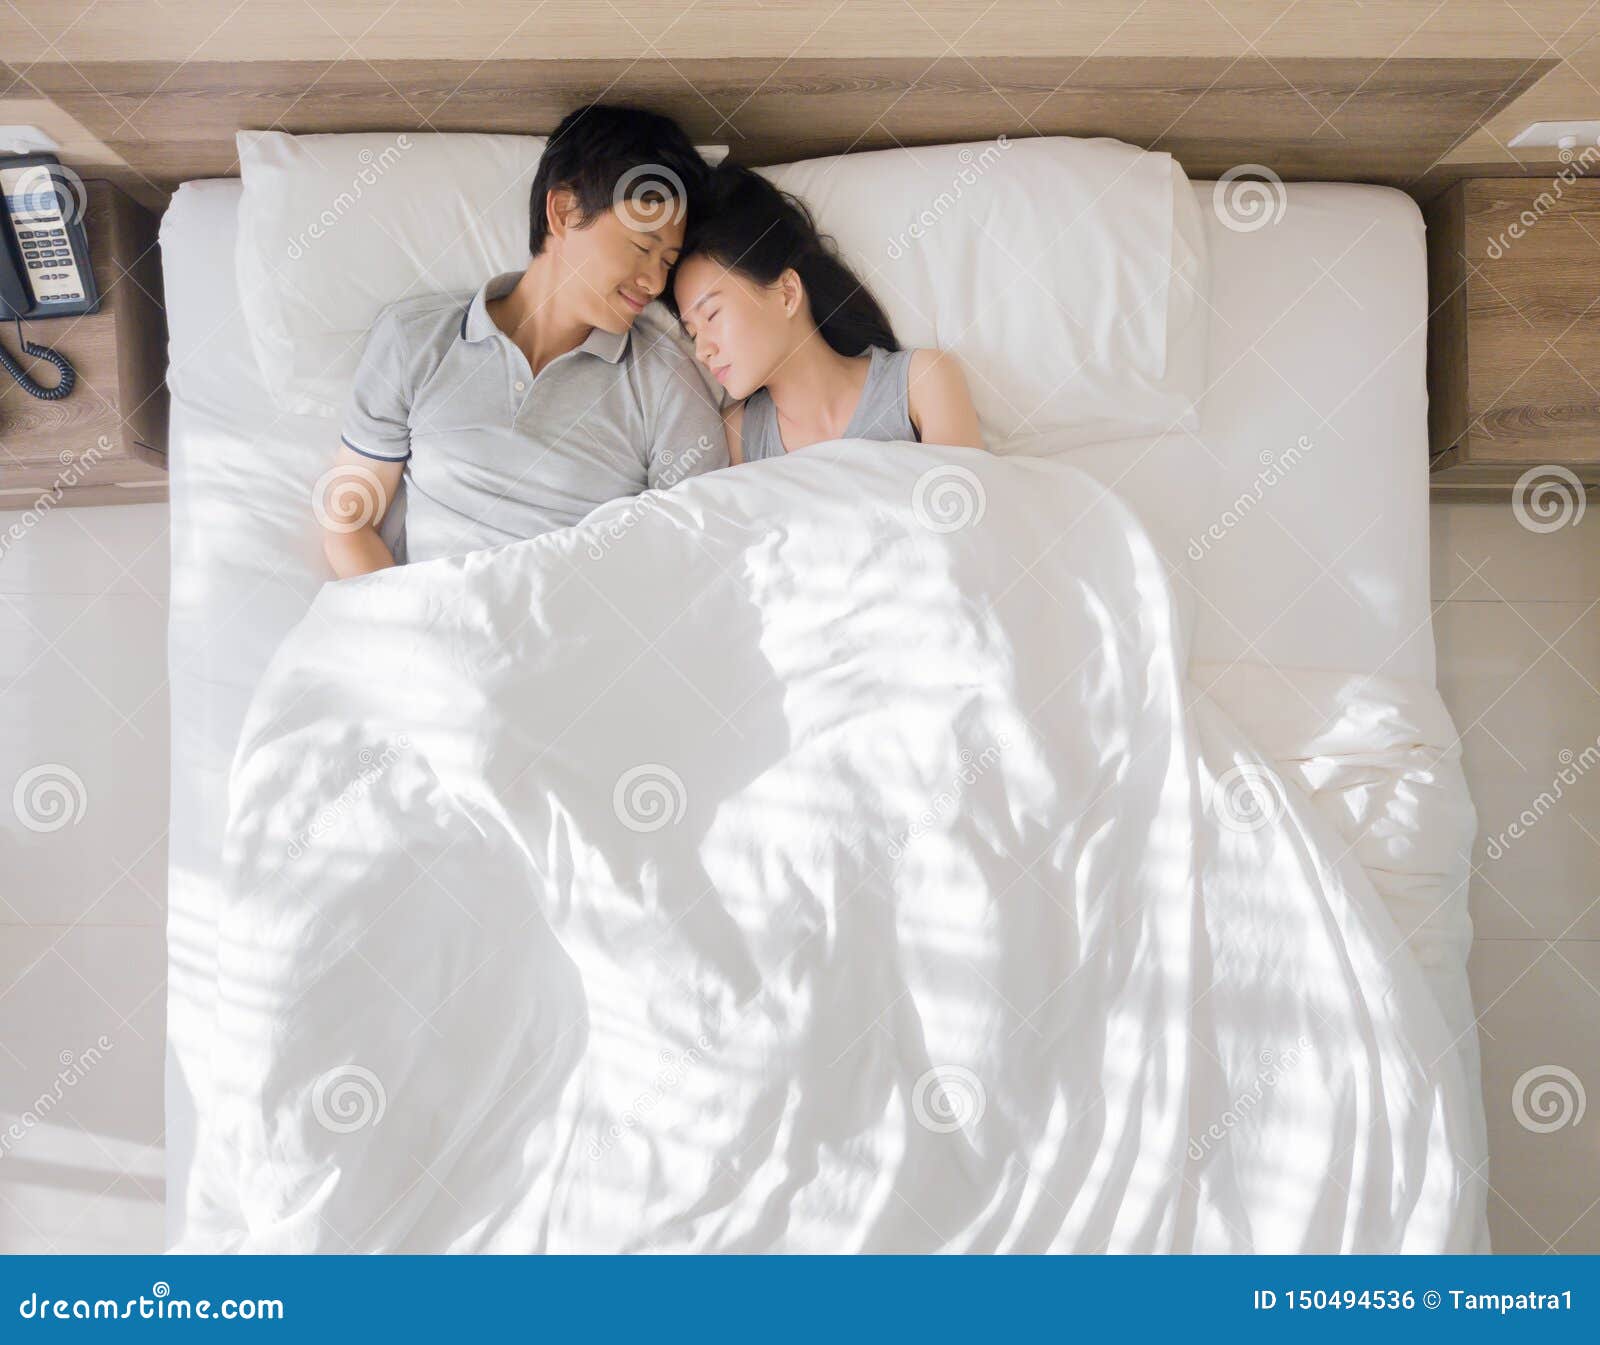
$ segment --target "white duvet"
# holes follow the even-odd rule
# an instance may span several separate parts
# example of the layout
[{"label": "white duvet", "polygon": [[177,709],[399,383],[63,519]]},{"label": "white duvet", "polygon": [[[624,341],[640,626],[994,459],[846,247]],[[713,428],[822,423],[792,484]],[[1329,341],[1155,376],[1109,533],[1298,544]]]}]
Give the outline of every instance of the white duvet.
[{"label": "white duvet", "polygon": [[[1471,1250],[1482,1240],[1481,1124],[1451,1028],[1418,960],[1462,933],[1439,919],[1450,862],[1413,838],[1471,831],[1444,715],[1431,691],[1224,674],[1190,683],[1163,562],[1122,503],[1069,466],[944,448],[838,442],[608,506],[576,530],[326,587],[267,673],[243,734],[230,787],[229,904],[221,914],[215,1081],[191,1184],[188,1248],[269,1251],[1114,1251]],[[1326,705],[1320,740],[1251,747],[1224,708],[1228,694]],[[1380,894],[1362,860],[1391,875]]]}]

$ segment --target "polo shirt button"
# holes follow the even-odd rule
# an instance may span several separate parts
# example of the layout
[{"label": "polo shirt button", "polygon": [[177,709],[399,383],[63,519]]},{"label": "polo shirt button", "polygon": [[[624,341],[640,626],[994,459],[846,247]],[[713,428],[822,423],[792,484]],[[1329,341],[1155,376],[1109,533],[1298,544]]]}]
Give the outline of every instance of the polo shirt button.
[{"label": "polo shirt button", "polygon": [[514,385],[514,390],[520,393],[524,391],[526,386],[524,382],[518,380]]}]

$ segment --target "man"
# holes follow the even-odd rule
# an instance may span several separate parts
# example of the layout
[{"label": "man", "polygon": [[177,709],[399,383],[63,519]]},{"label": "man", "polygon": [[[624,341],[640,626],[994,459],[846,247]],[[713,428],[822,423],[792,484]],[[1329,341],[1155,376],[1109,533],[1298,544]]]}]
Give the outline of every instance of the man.
[{"label": "man", "polygon": [[728,464],[723,424],[690,357],[664,335],[632,331],[637,316],[666,286],[707,168],[683,132],[670,118],[630,108],[595,105],[570,113],[552,136],[537,167],[530,198],[530,261],[525,270],[492,278],[471,297],[434,295],[400,301],[381,313],[369,336],[347,410],[336,468],[324,478],[326,500],[317,502],[326,556],[341,579],[396,564],[378,529],[403,478],[406,485],[405,558],[413,562],[499,545],[576,523],[604,502]]}]

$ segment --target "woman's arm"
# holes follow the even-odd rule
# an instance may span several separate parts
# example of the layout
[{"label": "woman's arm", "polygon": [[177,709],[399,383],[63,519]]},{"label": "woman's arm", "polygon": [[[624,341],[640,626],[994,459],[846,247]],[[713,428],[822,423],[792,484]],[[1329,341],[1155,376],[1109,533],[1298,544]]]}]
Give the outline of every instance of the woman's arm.
[{"label": "woman's arm", "polygon": [[908,374],[908,395],[910,415],[921,442],[986,449],[963,370],[956,355],[934,349],[919,349],[913,353]]},{"label": "woman's arm", "polygon": [[338,578],[350,578],[394,566],[395,560],[377,531],[400,484],[405,463],[364,456],[341,444],[333,468],[318,481],[314,511],[322,530],[324,553]]}]

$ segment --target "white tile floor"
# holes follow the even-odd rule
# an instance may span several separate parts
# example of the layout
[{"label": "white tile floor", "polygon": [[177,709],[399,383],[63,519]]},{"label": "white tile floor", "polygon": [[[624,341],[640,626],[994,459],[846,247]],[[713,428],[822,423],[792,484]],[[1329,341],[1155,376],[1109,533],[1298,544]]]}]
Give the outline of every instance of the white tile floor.
[{"label": "white tile floor", "polygon": [[1455,719],[1480,824],[1470,898],[1476,936],[1470,967],[1484,1062],[1484,1094],[1490,1139],[1490,1236],[1497,1251],[1600,1253],[1600,1113],[1600,1042],[1600,497],[1591,491],[1582,517],[1545,535],[1521,527],[1509,505],[1435,502],[1432,510],[1433,586],[1440,689]]},{"label": "white tile floor", "polygon": [[[47,810],[53,798],[76,818],[55,830],[27,829],[12,808],[0,808],[0,1188],[0,1251],[159,1250],[161,1240],[165,841],[168,713],[165,685],[166,508],[145,505],[53,512],[0,557],[0,784],[10,793],[30,770],[40,828],[64,816]],[[1504,504],[1433,504],[1433,572],[1441,688],[1463,735],[1465,762],[1481,819],[1471,903],[1478,933],[1471,969],[1481,1022],[1491,1153],[1491,1231],[1498,1251],[1600,1252],[1600,1110],[1575,1123],[1542,1081],[1600,1109],[1600,764],[1583,752],[1600,740],[1600,499],[1577,524],[1543,536],[1522,529]],[[1490,847],[1526,809],[1538,809],[1524,834]]]},{"label": "white tile floor", "polygon": [[[162,504],[50,511],[18,540],[0,537],[0,916],[0,1252],[160,1250],[164,1199],[162,1079],[165,1025],[165,915],[169,721],[166,683],[167,508]],[[0,534],[25,516],[0,513]]]}]

